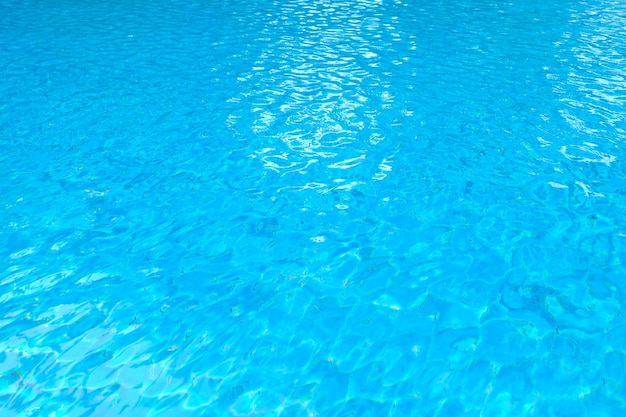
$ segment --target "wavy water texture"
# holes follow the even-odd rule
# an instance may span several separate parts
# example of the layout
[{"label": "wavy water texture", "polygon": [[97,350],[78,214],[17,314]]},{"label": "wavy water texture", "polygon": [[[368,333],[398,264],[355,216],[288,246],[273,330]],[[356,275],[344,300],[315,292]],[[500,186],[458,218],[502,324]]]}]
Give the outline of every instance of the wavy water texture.
[{"label": "wavy water texture", "polygon": [[[384,162],[371,157],[370,149],[386,139],[379,125],[383,114],[392,108],[394,98],[390,90],[389,72],[381,71],[381,56],[394,40],[401,40],[392,25],[394,18],[388,21],[379,9],[382,2],[336,2],[331,5],[323,1],[305,3],[297,2],[283,2],[271,10],[261,10],[254,15],[258,20],[254,23],[256,36],[246,48],[255,53],[253,66],[238,76],[237,94],[228,101],[238,103],[238,110],[229,115],[229,126],[237,135],[263,137],[263,147],[252,152],[248,157],[261,159],[264,167],[282,175],[300,175],[303,190],[314,182],[317,192],[327,192],[337,188],[337,183],[345,190],[383,177],[377,166]],[[391,171],[394,148],[384,147],[381,152],[387,152],[386,169]],[[359,170],[346,171],[362,165]]]},{"label": "wavy water texture", "polygon": [[626,9],[622,2],[354,0],[168,1],[106,1],[0,0],[0,260],[0,388],[0,415],[267,416],[432,416],[623,415],[626,411],[626,331],[625,306],[626,200],[624,176]]}]

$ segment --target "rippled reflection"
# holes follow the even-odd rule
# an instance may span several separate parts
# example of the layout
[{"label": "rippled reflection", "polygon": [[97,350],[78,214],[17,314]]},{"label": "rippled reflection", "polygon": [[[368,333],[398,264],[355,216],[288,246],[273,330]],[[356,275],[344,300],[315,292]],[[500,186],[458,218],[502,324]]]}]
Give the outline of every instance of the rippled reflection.
[{"label": "rippled reflection", "polygon": [[[377,145],[385,139],[384,133],[377,129],[382,112],[391,108],[395,98],[376,69],[380,64],[380,56],[389,45],[389,41],[382,41],[382,33],[392,33],[393,29],[376,14],[380,1],[340,2],[331,4],[324,1],[309,2],[291,1],[282,4],[257,17],[263,22],[257,41],[263,44],[263,49],[250,69],[242,73],[238,79],[242,93],[232,99],[240,104],[239,113],[232,114],[228,123],[231,128],[244,134],[264,137],[263,146],[250,154],[250,158],[260,158],[264,167],[282,175],[294,173],[305,174],[313,168],[324,170],[349,170],[366,162],[368,147]],[[391,168],[392,155],[385,161],[372,161],[372,168],[367,170],[369,179],[382,179]],[[306,178],[325,183],[324,175]],[[366,179],[360,178],[346,184],[356,184]],[[382,163],[385,171],[376,169]],[[318,188],[306,183],[305,188]],[[328,190],[333,185],[327,184],[323,189]]]},{"label": "rippled reflection", "polygon": [[[626,58],[624,54],[626,47],[626,8],[623,2],[606,1],[597,3],[584,3],[569,10],[569,22],[556,46],[558,59],[567,65],[567,75],[561,78],[549,73],[548,78],[554,81],[554,89],[558,94],[563,105],[559,114],[569,128],[562,135],[561,146],[556,147],[566,160],[562,174],[579,178],[574,183],[586,196],[605,197],[605,193],[599,192],[607,178],[612,178],[610,167],[623,171],[623,163],[618,157],[617,148],[626,138]],[[599,171],[598,165],[605,165],[605,171]]]},{"label": "rippled reflection", "polygon": [[[241,21],[254,26],[246,48],[238,53],[247,56],[249,65],[240,69],[236,94],[226,100],[233,105],[225,124],[248,145],[248,156],[260,162],[263,168],[282,178],[279,189],[313,189],[324,193],[337,188],[335,181],[357,185],[389,180],[391,173],[417,169],[425,158],[446,161],[448,170],[465,172],[466,177],[514,178],[528,164],[526,176],[544,175],[546,183],[580,188],[567,175],[573,175],[593,191],[582,194],[600,196],[606,192],[595,189],[597,179],[610,174],[598,171],[597,164],[610,168],[622,163],[612,147],[626,138],[623,106],[626,88],[623,54],[626,22],[624,7],[617,2],[579,5],[549,17],[546,8],[476,1],[467,3],[337,2],[292,0],[257,9],[253,19],[242,14]],[[427,177],[444,176],[443,165],[423,164],[428,167]],[[501,163],[481,164],[484,155]],[[505,148],[516,149],[509,154],[503,154]],[[530,177],[517,182],[534,182]]]}]

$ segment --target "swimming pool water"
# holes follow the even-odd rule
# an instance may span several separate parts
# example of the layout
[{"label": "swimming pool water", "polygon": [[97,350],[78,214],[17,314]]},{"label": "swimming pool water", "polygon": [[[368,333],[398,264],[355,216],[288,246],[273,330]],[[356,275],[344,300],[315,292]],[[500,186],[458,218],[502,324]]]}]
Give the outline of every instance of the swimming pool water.
[{"label": "swimming pool water", "polygon": [[0,0],[0,413],[4,416],[617,416],[626,413],[626,172],[626,5],[620,1],[353,0],[129,1]]}]

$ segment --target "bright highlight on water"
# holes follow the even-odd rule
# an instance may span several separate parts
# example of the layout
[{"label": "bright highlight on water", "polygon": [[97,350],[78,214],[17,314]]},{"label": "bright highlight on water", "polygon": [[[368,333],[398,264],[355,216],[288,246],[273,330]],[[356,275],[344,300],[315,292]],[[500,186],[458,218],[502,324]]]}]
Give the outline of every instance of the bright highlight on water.
[{"label": "bright highlight on water", "polygon": [[626,133],[626,5],[619,1],[350,0],[124,1],[0,0],[0,273],[0,414],[4,416],[603,416],[626,415],[626,193],[624,144]]}]

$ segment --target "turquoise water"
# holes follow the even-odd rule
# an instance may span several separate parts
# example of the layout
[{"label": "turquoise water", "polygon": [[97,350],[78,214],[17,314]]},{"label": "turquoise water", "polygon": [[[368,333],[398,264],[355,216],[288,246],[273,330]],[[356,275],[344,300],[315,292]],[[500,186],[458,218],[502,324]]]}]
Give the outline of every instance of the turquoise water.
[{"label": "turquoise water", "polygon": [[0,413],[4,416],[617,416],[626,413],[626,151],[626,5],[620,1],[471,0],[325,1],[286,0],[128,1],[0,0]]}]

